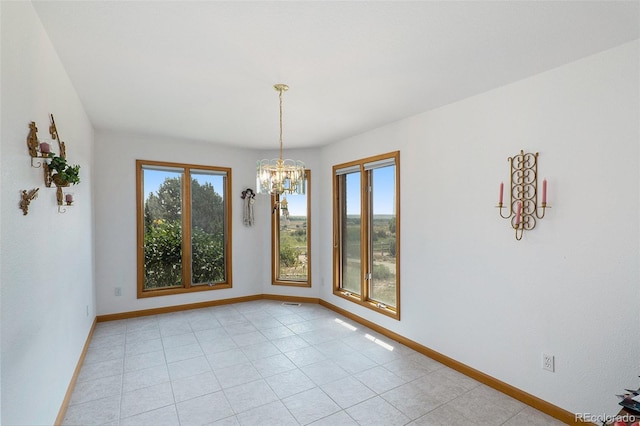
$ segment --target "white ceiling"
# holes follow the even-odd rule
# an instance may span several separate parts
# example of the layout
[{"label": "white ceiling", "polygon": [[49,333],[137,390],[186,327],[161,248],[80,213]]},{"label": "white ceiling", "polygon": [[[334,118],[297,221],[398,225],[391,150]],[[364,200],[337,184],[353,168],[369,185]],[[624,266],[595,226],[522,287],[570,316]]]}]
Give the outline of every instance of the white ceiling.
[{"label": "white ceiling", "polygon": [[363,1],[349,2],[327,1],[290,2],[200,1],[34,1],[34,6],[78,93],[95,128],[178,137],[260,149],[278,148],[278,93],[271,87],[276,83],[287,83],[291,88],[284,96],[284,147],[289,148],[319,146],[498,87],[638,38],[640,17],[639,1],[468,1]]}]

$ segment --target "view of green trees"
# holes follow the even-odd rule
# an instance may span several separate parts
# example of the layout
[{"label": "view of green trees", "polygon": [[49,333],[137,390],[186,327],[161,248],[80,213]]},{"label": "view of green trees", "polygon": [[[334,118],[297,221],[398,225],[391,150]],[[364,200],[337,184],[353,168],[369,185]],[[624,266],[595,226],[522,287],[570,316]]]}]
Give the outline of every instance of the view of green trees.
[{"label": "view of green trees", "polygon": [[[151,192],[144,203],[144,253],[145,289],[182,286],[182,270],[183,238],[182,223],[183,219],[181,174],[175,173],[177,177],[166,177],[156,192]],[[191,279],[191,284],[206,284],[225,281],[224,234],[224,206],[223,199],[210,182],[200,182],[196,174],[192,172],[191,193]],[[215,176],[222,181],[223,177]]]},{"label": "view of green trees", "polygon": [[288,219],[280,218],[279,247],[280,254],[279,263],[279,279],[299,281],[308,281],[307,227],[307,220],[306,216],[290,216]]}]

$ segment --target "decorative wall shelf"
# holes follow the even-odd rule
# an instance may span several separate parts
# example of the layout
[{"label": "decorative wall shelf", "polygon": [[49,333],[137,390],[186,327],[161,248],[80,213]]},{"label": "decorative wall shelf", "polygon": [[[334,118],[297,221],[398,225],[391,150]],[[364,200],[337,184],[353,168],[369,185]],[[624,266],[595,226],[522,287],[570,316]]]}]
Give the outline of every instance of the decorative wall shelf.
[{"label": "decorative wall shelf", "polygon": [[67,209],[62,206],[72,206],[74,201],[73,194],[62,190],[72,184],[74,185],[80,182],[79,173],[80,165],[74,165],[72,166],[67,163],[65,142],[61,141],[58,132],[53,115],[50,113],[50,118],[49,133],[52,140],[57,142],[58,150],[58,155],[51,151],[53,144],[47,141],[39,140],[37,134],[38,130],[35,121],[29,123],[29,133],[26,140],[29,153],[31,157],[31,166],[34,168],[43,168],[44,182],[46,187],[51,187],[52,185],[56,187],[56,198],[59,213],[65,213]]}]

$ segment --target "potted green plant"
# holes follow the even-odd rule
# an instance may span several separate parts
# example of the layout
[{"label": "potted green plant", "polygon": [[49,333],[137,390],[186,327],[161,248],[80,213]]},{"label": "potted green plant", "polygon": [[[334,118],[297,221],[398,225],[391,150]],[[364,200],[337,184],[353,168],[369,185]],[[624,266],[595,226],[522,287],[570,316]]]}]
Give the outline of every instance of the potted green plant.
[{"label": "potted green plant", "polygon": [[70,166],[65,158],[53,155],[48,165],[52,180],[57,186],[69,186],[69,184],[76,184],[80,182],[79,173],[80,166],[76,165]]}]

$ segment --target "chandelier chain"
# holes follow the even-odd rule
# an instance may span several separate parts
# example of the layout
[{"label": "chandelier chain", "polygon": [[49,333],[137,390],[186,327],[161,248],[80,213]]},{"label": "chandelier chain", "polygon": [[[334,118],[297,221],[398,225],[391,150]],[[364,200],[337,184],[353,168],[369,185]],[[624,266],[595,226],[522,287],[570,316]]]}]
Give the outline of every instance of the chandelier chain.
[{"label": "chandelier chain", "polygon": [[279,93],[279,158],[270,160],[266,159],[257,161],[256,182],[259,194],[305,194],[306,190],[305,177],[305,166],[303,162],[289,159],[283,160],[283,92],[288,90],[289,87],[285,84],[280,83],[273,86]]},{"label": "chandelier chain", "polygon": [[280,155],[279,157],[281,161],[283,158],[283,90],[281,87],[279,90],[279,104],[280,120],[279,124],[280,128],[280,136],[279,140],[280,148]]}]

